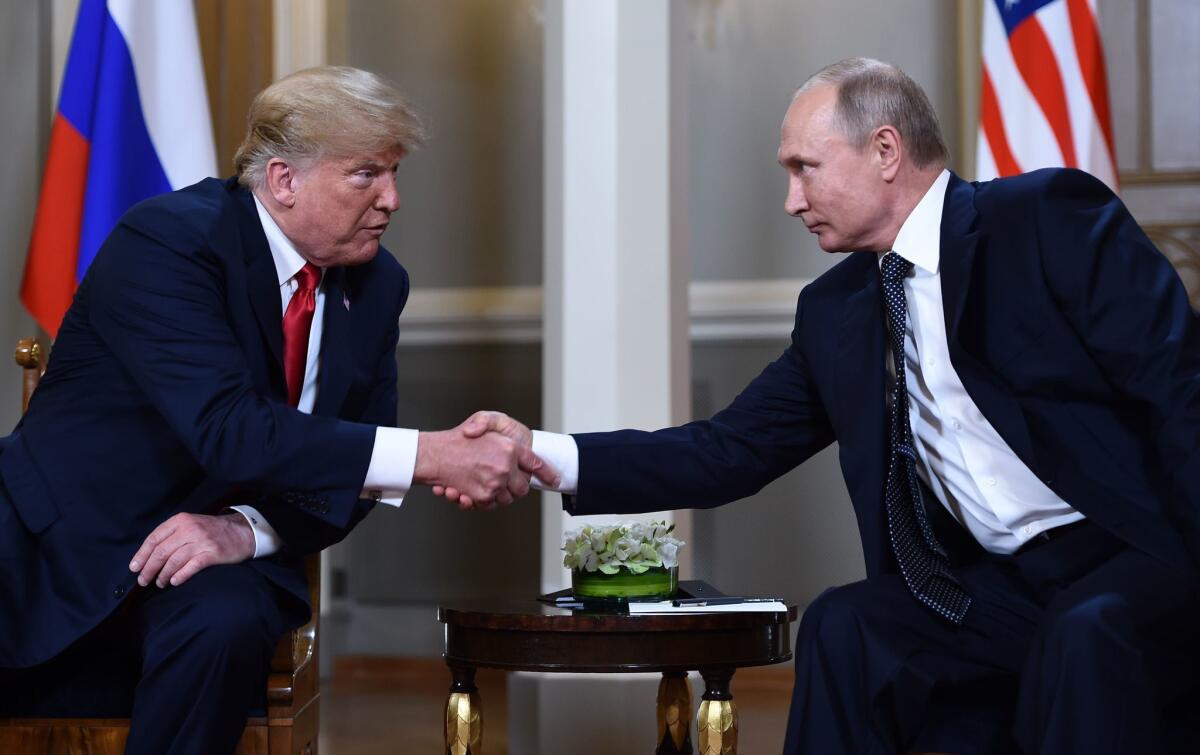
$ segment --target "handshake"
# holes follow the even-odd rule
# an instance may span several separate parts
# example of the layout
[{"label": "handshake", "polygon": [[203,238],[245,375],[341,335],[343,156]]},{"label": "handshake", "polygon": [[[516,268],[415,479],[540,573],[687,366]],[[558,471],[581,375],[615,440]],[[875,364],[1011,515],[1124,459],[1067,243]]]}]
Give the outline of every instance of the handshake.
[{"label": "handshake", "polygon": [[457,503],[462,510],[477,508],[489,509],[497,505],[507,505],[528,493],[533,476],[549,489],[559,485],[559,472],[531,451],[533,434],[524,424],[500,412],[479,411],[455,428],[442,431],[420,433],[413,482],[432,486],[435,494]]}]

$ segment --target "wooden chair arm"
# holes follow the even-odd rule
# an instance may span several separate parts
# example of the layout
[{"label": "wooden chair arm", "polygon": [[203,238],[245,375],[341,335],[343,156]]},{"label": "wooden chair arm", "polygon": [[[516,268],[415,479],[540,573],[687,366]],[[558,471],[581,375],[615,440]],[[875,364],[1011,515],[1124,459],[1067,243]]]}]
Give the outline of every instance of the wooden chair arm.
[{"label": "wooden chair arm", "polygon": [[268,705],[273,715],[289,710],[306,703],[315,693],[318,682],[317,654],[320,605],[320,553],[305,557],[305,568],[309,589],[312,614],[310,621],[282,638],[276,649],[268,682]]},{"label": "wooden chair arm", "polygon": [[35,338],[24,338],[19,340],[15,353],[15,359],[18,365],[23,368],[22,393],[22,414],[27,409],[29,401],[45,369],[44,351],[39,340]]}]

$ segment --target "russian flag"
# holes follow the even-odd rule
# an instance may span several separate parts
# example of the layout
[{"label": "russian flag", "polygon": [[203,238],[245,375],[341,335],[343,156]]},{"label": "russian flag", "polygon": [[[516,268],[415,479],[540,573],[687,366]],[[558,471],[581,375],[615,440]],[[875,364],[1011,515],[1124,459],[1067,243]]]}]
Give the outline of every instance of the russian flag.
[{"label": "russian flag", "polygon": [[215,173],[216,158],[192,0],[82,0],[74,29],[48,153],[20,296],[40,327],[53,337],[89,264],[120,216],[132,205],[148,197],[183,187]]}]

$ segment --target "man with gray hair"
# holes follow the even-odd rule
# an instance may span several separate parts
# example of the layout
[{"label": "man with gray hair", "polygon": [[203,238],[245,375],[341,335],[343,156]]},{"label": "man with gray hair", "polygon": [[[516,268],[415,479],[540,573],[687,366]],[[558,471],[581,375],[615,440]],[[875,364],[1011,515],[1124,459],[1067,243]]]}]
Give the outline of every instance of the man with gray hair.
[{"label": "man with gray hair", "polygon": [[822,250],[846,257],[800,293],[791,344],[730,405],[711,419],[657,431],[535,435],[533,449],[562,471],[566,508],[573,514],[624,513],[721,505],[753,493],[835,441],[862,538],[867,579],[823,592],[805,611],[797,641],[796,678],[785,749],[791,753],[1161,753],[1195,746],[1194,736],[1178,737],[1193,714],[1200,658],[1197,562],[1200,548],[1200,323],[1178,276],[1104,184],[1080,171],[1054,169],[978,184],[964,182],[945,168],[947,152],[933,109],[920,87],[901,71],[878,61],[853,58],[822,69],[798,90],[782,124],[778,160],[789,175],[785,209],[817,236]]},{"label": "man with gray hair", "polygon": [[396,428],[398,320],[409,292],[407,274],[379,242],[400,202],[394,179],[400,162],[424,137],[418,118],[391,85],[365,70],[329,67],[302,71],[273,84],[254,100],[232,180],[211,179],[137,205],[120,220],[92,264],[61,327],[47,371],[19,427],[0,441],[0,716],[133,716],[126,753],[217,753],[233,751],[250,712],[265,710],[266,673],[279,636],[307,620],[310,610],[301,558],[340,540],[380,501],[397,505],[413,484],[452,485],[472,504],[508,503],[528,490],[530,474],[554,475],[522,444],[497,434],[467,439],[460,431],[424,432]]}]

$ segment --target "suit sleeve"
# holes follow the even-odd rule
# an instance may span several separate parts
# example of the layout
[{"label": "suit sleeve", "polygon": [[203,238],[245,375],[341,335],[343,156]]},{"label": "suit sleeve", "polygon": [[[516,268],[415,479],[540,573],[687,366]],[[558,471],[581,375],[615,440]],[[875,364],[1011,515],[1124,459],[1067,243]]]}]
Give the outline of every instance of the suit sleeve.
[{"label": "suit sleeve", "polygon": [[834,434],[810,371],[803,338],[805,293],[801,293],[791,345],[737,396],[731,405],[710,419],[652,432],[629,430],[574,435],[579,451],[579,478],[577,495],[563,500],[571,514],[630,513],[683,508],[707,508],[749,496],[831,443]]},{"label": "suit sleeve", "polygon": [[1042,257],[1046,276],[1063,312],[1115,388],[1144,406],[1160,461],[1171,480],[1173,501],[1182,508],[1176,512],[1190,519],[1194,527],[1200,523],[1200,319],[1191,307],[1182,282],[1169,261],[1152,244],[1118,198],[1099,181],[1079,171],[1062,171],[1055,176],[1037,214],[1041,239],[1084,239],[1085,243],[1060,243]]},{"label": "suit sleeve", "polygon": [[127,368],[132,379],[209,477],[269,494],[304,490],[318,502],[314,507],[328,523],[344,527],[353,514],[372,449],[374,426],[308,415],[259,394],[250,379],[250,370],[226,318],[227,280],[218,257],[199,238],[175,242],[152,236],[127,219],[115,229],[87,275],[89,318],[100,339]]},{"label": "suit sleeve", "polygon": [[[317,552],[342,540],[377,504],[374,500],[363,498],[356,499],[349,521],[344,527],[336,526],[295,507],[278,497],[267,497],[255,505],[279,535],[283,543],[282,555],[304,555]],[[408,296],[408,279],[405,275],[397,309],[389,328],[376,362],[375,378],[362,415],[353,419],[376,426],[395,427],[398,407],[396,349],[398,341],[398,318]]]}]

